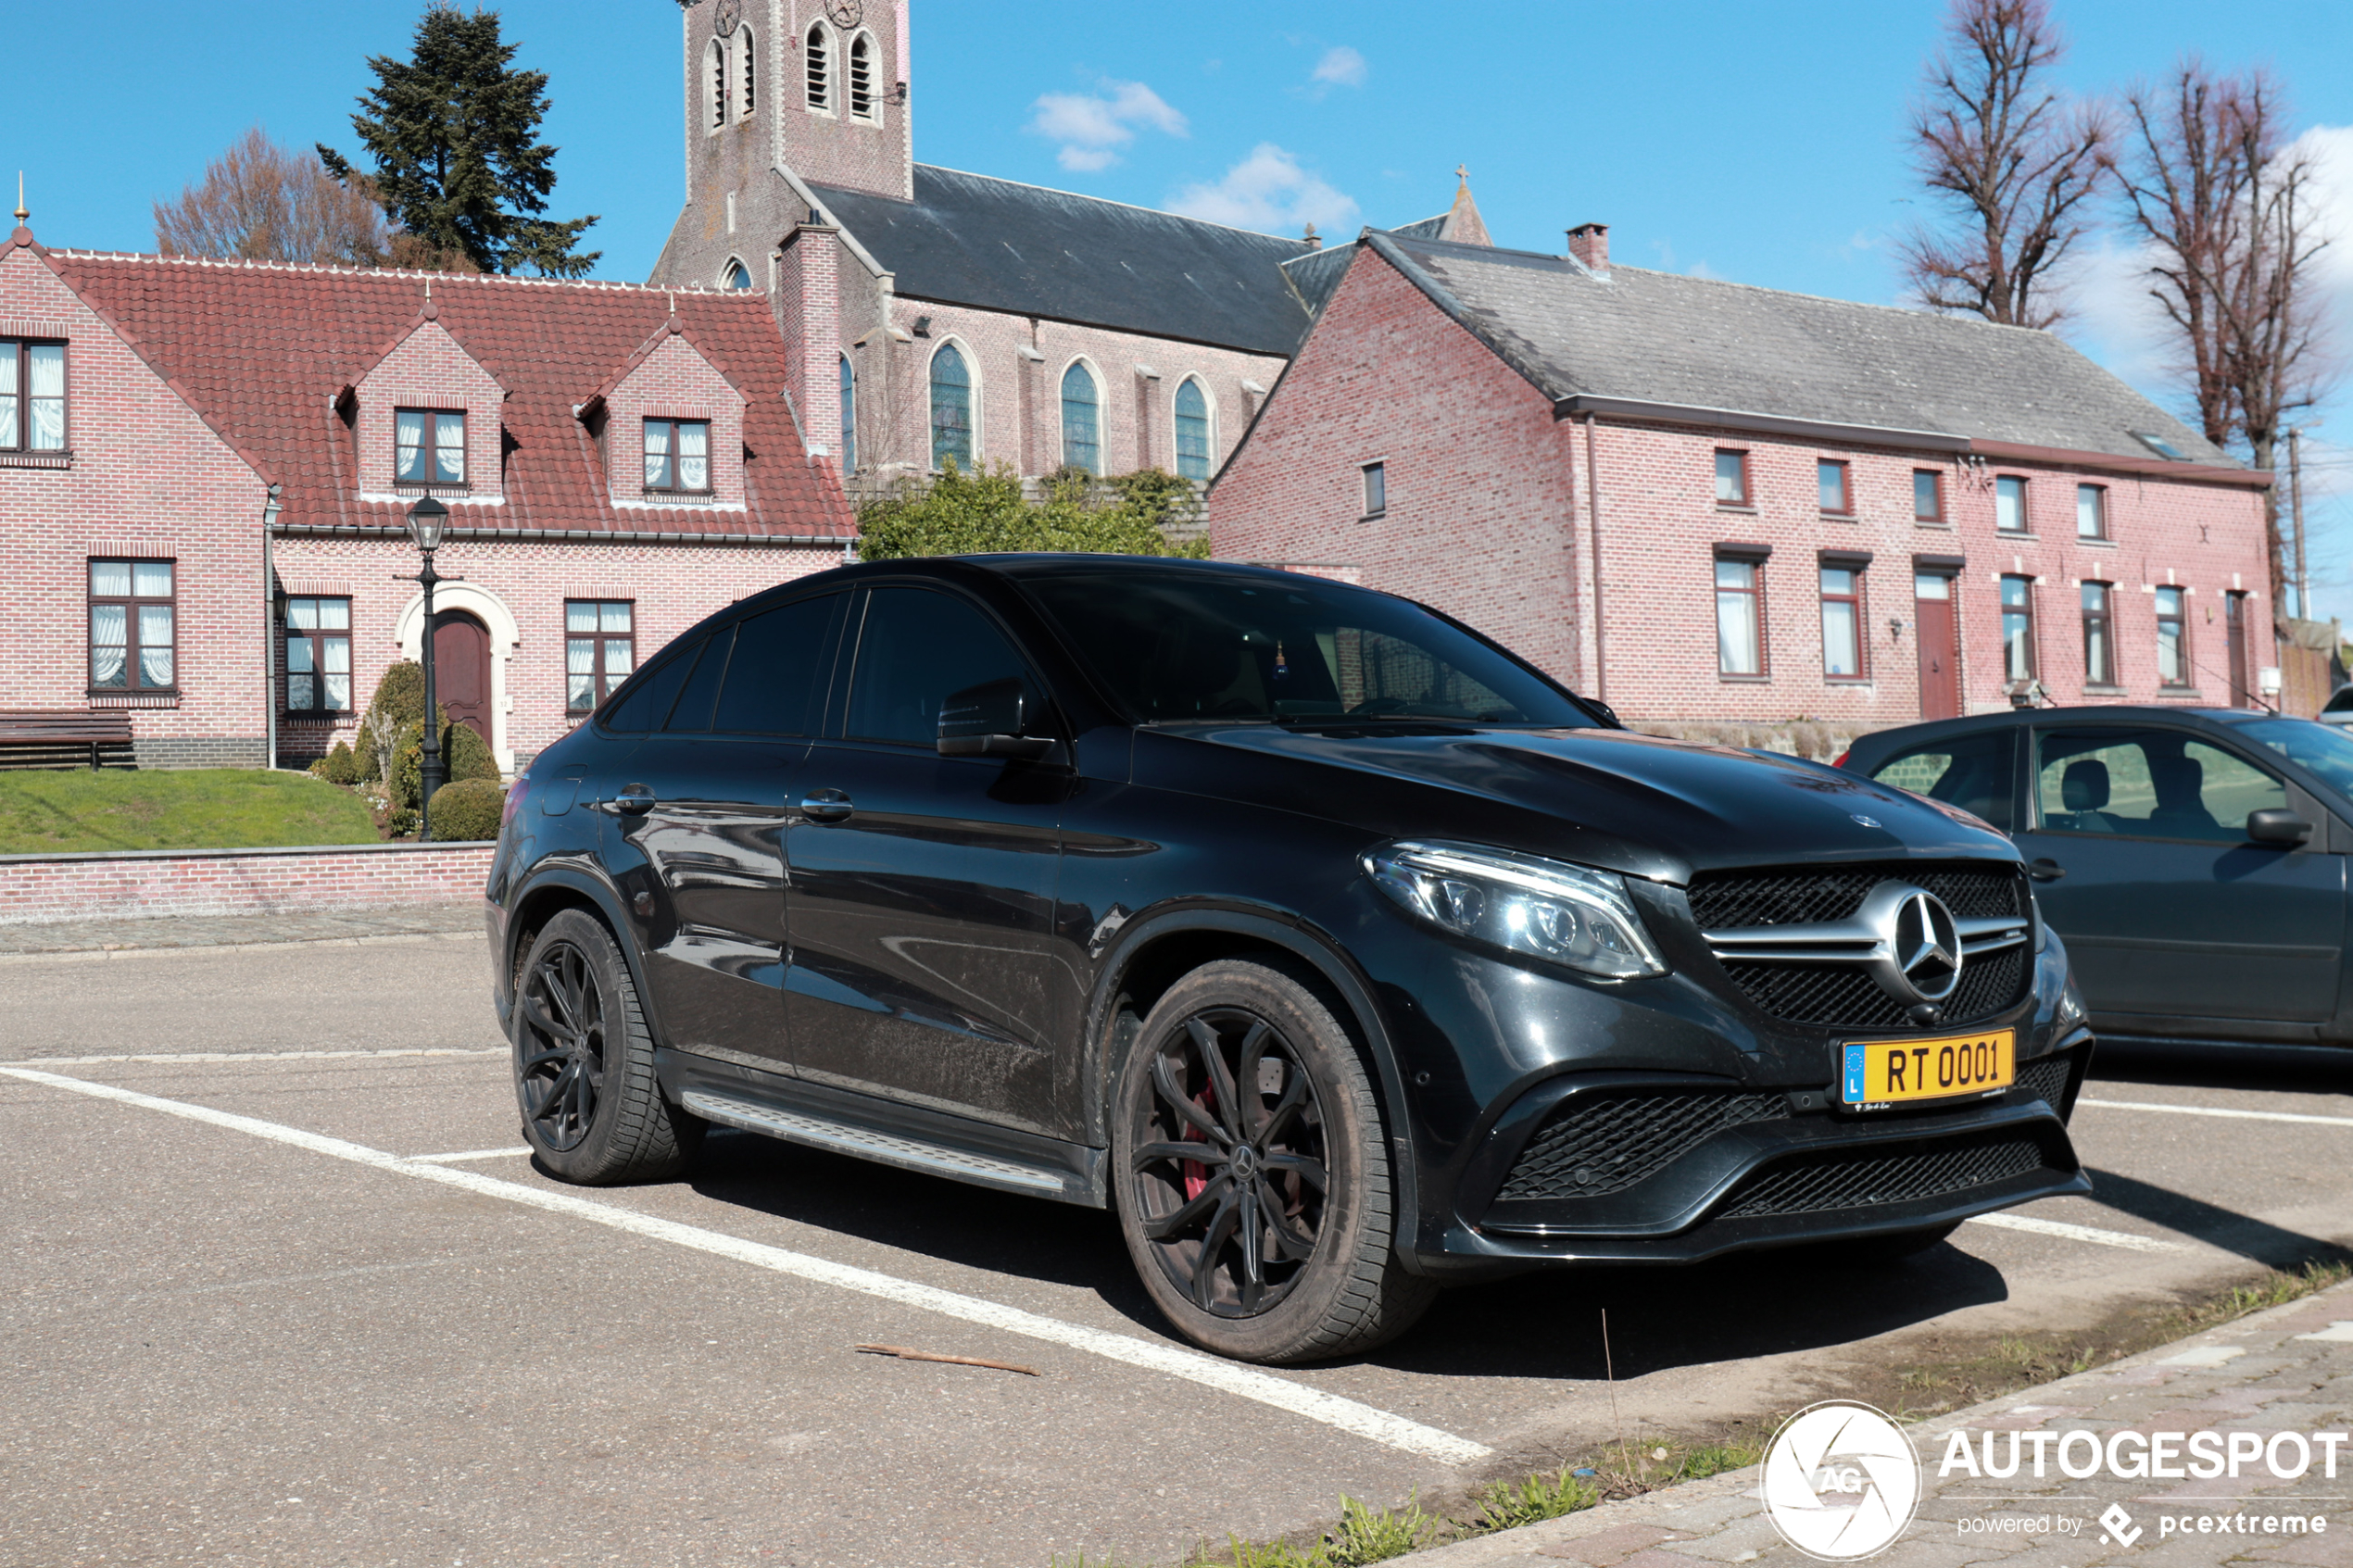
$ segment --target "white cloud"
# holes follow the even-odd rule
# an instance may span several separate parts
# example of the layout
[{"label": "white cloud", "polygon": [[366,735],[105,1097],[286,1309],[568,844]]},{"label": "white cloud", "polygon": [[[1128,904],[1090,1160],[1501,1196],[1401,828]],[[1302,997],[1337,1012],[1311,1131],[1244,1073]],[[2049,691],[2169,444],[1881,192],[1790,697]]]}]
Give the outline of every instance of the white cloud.
[{"label": "white cloud", "polygon": [[1332,46],[1322,56],[1313,72],[1313,81],[1320,86],[1362,86],[1367,78],[1368,67],[1364,56],[1355,48],[1344,44]]},{"label": "white cloud", "polygon": [[1189,216],[1265,232],[1289,232],[1311,221],[1327,233],[1338,233],[1353,227],[1358,209],[1354,200],[1301,167],[1297,156],[1270,143],[1261,144],[1215,183],[1197,182],[1176,192],[1164,204],[1169,210]]},{"label": "white cloud", "polygon": [[1100,170],[1117,161],[1119,153],[1132,142],[1138,128],[1152,129],[1178,137],[1189,135],[1188,119],[1144,83],[1105,80],[1097,94],[1048,94],[1037,100],[1028,131],[1063,144],[1057,157],[1063,168],[1082,171]]}]

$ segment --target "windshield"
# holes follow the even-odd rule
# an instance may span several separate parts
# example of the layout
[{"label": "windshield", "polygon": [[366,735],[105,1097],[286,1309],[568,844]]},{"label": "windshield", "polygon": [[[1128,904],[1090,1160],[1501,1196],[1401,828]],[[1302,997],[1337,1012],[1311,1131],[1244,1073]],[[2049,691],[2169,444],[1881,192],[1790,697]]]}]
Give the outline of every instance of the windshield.
[{"label": "windshield", "polygon": [[1519,662],[1407,601],[1304,577],[1293,584],[1101,573],[1034,578],[1025,585],[1107,686],[1146,722],[1188,721],[1441,720],[1549,727],[1585,727],[1594,721],[1567,696]]},{"label": "windshield", "polygon": [[2268,747],[2315,773],[2345,797],[2353,798],[2353,741],[2342,730],[2300,719],[2274,718],[2237,723],[2234,734]]}]

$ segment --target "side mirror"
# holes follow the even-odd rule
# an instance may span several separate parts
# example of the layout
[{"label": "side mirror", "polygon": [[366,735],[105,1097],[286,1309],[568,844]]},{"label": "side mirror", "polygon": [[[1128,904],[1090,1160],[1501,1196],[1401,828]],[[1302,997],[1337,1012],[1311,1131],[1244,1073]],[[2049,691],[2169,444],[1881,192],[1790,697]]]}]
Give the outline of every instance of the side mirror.
[{"label": "side mirror", "polygon": [[2254,843],[2284,846],[2302,845],[2311,836],[2313,825],[2292,810],[2274,808],[2249,812],[2245,824],[2247,838]]},{"label": "side mirror", "polygon": [[963,689],[945,698],[939,712],[936,745],[939,755],[947,757],[999,757],[1035,759],[1048,755],[1054,744],[1050,738],[1025,734],[1038,715],[1038,706],[1024,679],[1009,677]]}]

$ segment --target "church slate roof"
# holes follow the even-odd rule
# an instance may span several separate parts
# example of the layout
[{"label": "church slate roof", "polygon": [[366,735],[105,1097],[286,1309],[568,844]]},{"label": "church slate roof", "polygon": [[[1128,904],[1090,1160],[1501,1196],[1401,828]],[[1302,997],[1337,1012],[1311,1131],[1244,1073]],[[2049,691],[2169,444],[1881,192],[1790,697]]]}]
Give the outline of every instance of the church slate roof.
[{"label": "church slate roof", "polygon": [[1896,307],[1868,305],[1621,266],[1601,278],[1566,257],[1367,232],[1364,240],[1555,402],[1580,396],[1887,430],[2149,460],[2155,456],[2134,431],[2161,436],[2193,464],[2239,469],[2235,460],[2051,332]]},{"label": "church slate roof", "polygon": [[[62,251],[44,253],[60,276],[191,402],[196,412],[282,487],[284,526],[402,528],[408,502],[360,496],[351,458],[351,433],[333,407],[338,394],[422,320],[429,282],[434,316],[509,394],[501,412],[507,446],[501,507],[459,509],[451,523],[460,536],[475,528],[605,534],[849,538],[856,522],[829,472],[810,463],[785,399],[786,353],[764,295],[380,270],[212,262],[182,257]],[[684,331],[745,397],[746,510],[613,506],[597,448],[574,412],[670,320],[673,306]]]},{"label": "church slate roof", "polygon": [[895,293],[904,297],[1089,325],[1268,355],[1292,354],[1311,322],[1306,309],[1284,280],[1279,264],[1308,252],[1307,244],[1176,215],[918,163],[914,165],[912,203],[836,186],[812,185],[826,210],[895,278]]}]

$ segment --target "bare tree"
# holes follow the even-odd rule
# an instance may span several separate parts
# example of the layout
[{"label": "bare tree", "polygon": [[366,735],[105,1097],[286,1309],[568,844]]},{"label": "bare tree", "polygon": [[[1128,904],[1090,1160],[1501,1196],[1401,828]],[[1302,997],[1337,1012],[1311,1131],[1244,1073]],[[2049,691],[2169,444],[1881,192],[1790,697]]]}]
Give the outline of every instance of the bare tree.
[{"label": "bare tree", "polygon": [[2046,83],[2050,69],[2065,56],[2065,40],[2051,18],[2047,0],[1952,0],[1945,47],[1930,65],[1926,91],[1912,115],[1911,142],[1919,177],[1951,211],[1943,228],[1917,227],[1900,241],[1907,282],[1932,309],[1978,314],[1994,322],[2045,328],[2064,317],[2051,275],[2088,227],[2084,205],[2107,178],[2103,155],[2113,136],[2107,112],[2097,104],[2070,103]]},{"label": "bare tree", "polygon": [[[2160,86],[2135,85],[2125,96],[2131,133],[2117,165],[2122,199],[2148,246],[2150,291],[2171,323],[2204,433],[2216,445],[2241,445],[2259,470],[2272,470],[2290,414],[2317,401],[2326,374],[2324,300],[2315,290],[2311,262],[2327,242],[2316,230],[2313,157],[2284,137],[2286,103],[2280,83],[2262,69],[2221,78],[2195,57],[2184,60]],[[2273,604],[2279,605],[2284,568],[2275,495],[2266,492],[2267,532]]]},{"label": "bare tree", "polygon": [[157,244],[160,253],[228,258],[371,267],[384,264],[390,257],[394,238],[383,207],[366,183],[335,180],[314,156],[294,153],[277,145],[256,125],[208,165],[202,179],[185,188],[177,200],[154,204]]}]

